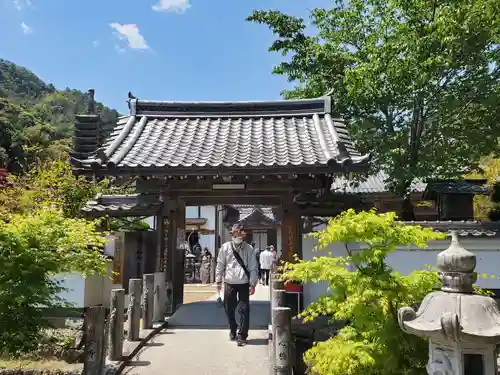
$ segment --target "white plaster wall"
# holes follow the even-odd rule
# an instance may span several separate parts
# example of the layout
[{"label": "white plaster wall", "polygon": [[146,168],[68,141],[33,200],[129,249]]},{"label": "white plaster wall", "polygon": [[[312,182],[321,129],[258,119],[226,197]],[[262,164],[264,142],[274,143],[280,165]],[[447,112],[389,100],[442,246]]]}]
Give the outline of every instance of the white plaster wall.
[{"label": "white plaster wall", "polygon": [[267,231],[253,231],[252,241],[255,242],[257,250],[258,249],[264,249],[268,246],[267,235]]},{"label": "white plaster wall", "polygon": [[53,279],[61,282],[61,286],[68,289],[67,291],[59,293],[58,296],[62,298],[66,301],[72,303],[76,308],[80,308],[84,307],[85,281],[81,274],[77,273],[69,273],[55,276]]},{"label": "white plaster wall", "polygon": [[[476,270],[478,273],[497,276],[497,278],[493,279],[478,279],[477,285],[485,288],[500,289],[500,248],[500,240],[496,238],[461,238],[460,243],[467,249],[474,252],[477,257],[477,265]],[[415,270],[421,269],[425,269],[427,265],[435,266],[436,262],[436,258],[438,253],[448,248],[451,240],[443,240],[441,241],[430,241],[428,249],[423,249],[412,246],[400,248],[388,256],[387,263],[397,271],[403,274],[408,274]],[[316,240],[304,234],[302,242],[303,259],[310,260],[318,256],[327,256],[331,252],[332,256],[345,256],[346,252],[344,244],[340,243],[331,244],[327,249],[319,251],[311,251],[316,245]],[[326,282],[314,284],[308,284],[304,286],[304,302],[306,306],[328,292]],[[360,247],[355,244],[350,244],[348,248],[354,251]]]},{"label": "white plaster wall", "polygon": [[[317,251],[313,251],[313,248],[318,244],[315,238],[304,235],[302,241],[303,260],[312,260],[314,257],[327,256],[337,257],[342,256],[347,256],[346,244],[342,243],[336,243],[332,244],[326,249]],[[313,302],[323,295],[327,293],[328,283],[326,282],[320,282],[312,285],[312,283],[304,285],[304,305],[307,306],[312,302]],[[356,251],[360,247],[356,244],[348,244],[347,247],[350,251]]]},{"label": "white plaster wall", "polygon": [[156,225],[156,221],[155,216],[151,216],[144,219],[143,222],[147,223],[151,229],[154,229]]}]

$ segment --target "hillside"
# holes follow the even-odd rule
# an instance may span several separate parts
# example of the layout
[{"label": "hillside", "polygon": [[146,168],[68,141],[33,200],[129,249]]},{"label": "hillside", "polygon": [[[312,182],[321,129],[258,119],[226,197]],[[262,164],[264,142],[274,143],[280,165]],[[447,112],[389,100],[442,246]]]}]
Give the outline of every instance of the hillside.
[{"label": "hillside", "polygon": [[[6,60],[0,59],[0,168],[6,168],[11,172],[20,172],[26,169],[32,163],[49,159],[66,158],[70,149],[75,114],[85,112],[87,107],[88,95],[78,90],[70,89],[58,90],[51,84],[46,83],[29,70]],[[109,108],[100,103],[96,103],[96,111],[101,117],[106,128],[115,121],[119,115],[117,111]]]}]

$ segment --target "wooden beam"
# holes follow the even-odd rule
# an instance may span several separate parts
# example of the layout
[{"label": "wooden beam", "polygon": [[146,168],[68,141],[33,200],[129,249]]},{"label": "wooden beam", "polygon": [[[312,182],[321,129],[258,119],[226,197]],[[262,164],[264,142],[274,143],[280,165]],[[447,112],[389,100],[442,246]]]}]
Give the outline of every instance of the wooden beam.
[{"label": "wooden beam", "polygon": [[258,197],[260,196],[237,196],[213,197],[193,196],[191,197],[181,197],[186,201],[186,205],[190,206],[207,205],[234,205],[238,204],[249,205],[256,205],[277,206],[281,205],[281,199],[276,196]]},{"label": "wooden beam", "polygon": [[[213,190],[213,184],[245,184],[245,190],[234,190],[237,191],[267,191],[283,193],[283,191],[314,191],[321,187],[321,181],[311,178],[296,179],[288,180],[284,179],[271,181],[267,180],[231,181],[230,183],[222,180],[191,180],[193,179],[178,180],[160,179],[157,178],[153,179],[138,179],[136,183],[137,192],[148,193],[162,191],[172,192],[174,191],[197,192],[220,192],[221,190]],[[222,191],[227,192],[231,190],[223,190]]]},{"label": "wooden beam", "polygon": [[280,166],[258,167],[222,167],[218,166],[208,167],[142,167],[119,167],[110,169],[103,167],[99,167],[94,169],[86,168],[75,170],[76,173],[85,175],[106,176],[151,176],[158,177],[191,175],[192,176],[237,176],[272,175],[286,175],[290,174],[305,175],[317,175],[326,174],[326,175],[345,172],[365,172],[368,167],[368,163],[362,163],[345,166],[337,165],[331,166]]}]

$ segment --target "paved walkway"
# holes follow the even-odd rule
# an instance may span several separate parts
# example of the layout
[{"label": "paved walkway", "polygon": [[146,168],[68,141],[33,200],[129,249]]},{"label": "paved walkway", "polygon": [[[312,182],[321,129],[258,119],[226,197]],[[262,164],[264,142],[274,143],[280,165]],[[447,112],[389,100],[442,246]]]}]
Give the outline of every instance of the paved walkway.
[{"label": "paved walkway", "polygon": [[223,308],[217,304],[215,295],[205,301],[182,305],[169,321],[169,328],[156,336],[125,370],[123,374],[136,375],[160,375],[171,374],[194,375],[260,375],[268,373],[269,366],[268,357],[268,327],[270,319],[269,287],[259,286],[254,296],[251,297],[251,314],[250,321],[251,329],[246,347],[239,347],[228,339],[227,323]]}]

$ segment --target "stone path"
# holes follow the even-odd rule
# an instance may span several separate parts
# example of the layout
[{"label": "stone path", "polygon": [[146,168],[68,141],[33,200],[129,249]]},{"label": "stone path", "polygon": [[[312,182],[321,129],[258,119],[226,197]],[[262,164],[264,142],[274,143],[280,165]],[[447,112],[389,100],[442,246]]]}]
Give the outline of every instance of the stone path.
[{"label": "stone path", "polygon": [[171,374],[194,375],[260,375],[268,373],[269,366],[268,357],[268,326],[270,318],[269,293],[269,287],[259,286],[254,296],[251,297],[251,329],[247,347],[237,347],[235,343],[229,341],[227,324],[223,308],[216,303],[216,294],[205,301],[197,302],[181,306],[169,321],[169,328],[156,336],[125,370],[123,374],[136,375],[162,375]]}]

